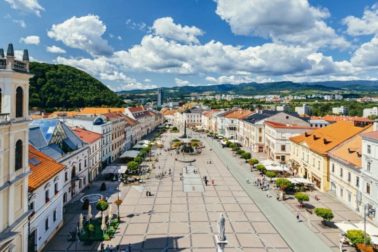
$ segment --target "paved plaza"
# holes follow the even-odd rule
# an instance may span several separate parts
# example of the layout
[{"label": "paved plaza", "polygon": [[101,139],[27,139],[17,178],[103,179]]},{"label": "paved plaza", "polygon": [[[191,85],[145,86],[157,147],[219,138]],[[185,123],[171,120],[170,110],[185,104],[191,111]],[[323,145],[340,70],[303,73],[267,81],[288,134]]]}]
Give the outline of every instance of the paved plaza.
[{"label": "paved plaza", "polygon": [[[104,242],[105,248],[109,245],[122,251],[176,251],[215,251],[215,236],[218,232],[217,221],[221,212],[226,216],[226,234],[228,242],[225,251],[337,251],[332,239],[323,239],[318,230],[304,222],[297,222],[292,202],[282,203],[273,198],[267,198],[265,192],[261,191],[251,184],[247,184],[246,179],[253,179],[252,175],[242,161],[232,156],[228,149],[222,149],[217,141],[201,138],[206,147],[200,155],[191,156],[161,151],[158,162],[149,179],[142,185],[120,185],[119,188],[123,203],[120,211],[123,222],[112,241]],[[65,224],[58,234],[47,246],[45,251],[97,251],[101,248],[99,243],[88,246],[81,243],[66,241],[67,233],[75,227],[80,211],[80,205],[76,202],[69,207],[65,216]],[[203,185],[204,193],[201,187],[193,186],[189,192],[184,192],[184,182],[180,178],[180,173],[184,173],[188,164],[180,161],[196,159],[192,164],[197,170],[199,177],[207,176],[210,181],[208,186]],[[118,194],[117,183],[107,183],[108,189],[105,196],[109,197],[109,201],[114,201]],[[168,134],[164,138],[167,148],[171,139],[179,135]],[[98,191],[99,183],[92,186],[87,192]],[[161,179],[154,176],[165,171],[168,175]],[[154,196],[146,197],[146,190],[151,191]],[[320,220],[314,219],[313,224]],[[332,232],[332,236],[337,234]]]}]

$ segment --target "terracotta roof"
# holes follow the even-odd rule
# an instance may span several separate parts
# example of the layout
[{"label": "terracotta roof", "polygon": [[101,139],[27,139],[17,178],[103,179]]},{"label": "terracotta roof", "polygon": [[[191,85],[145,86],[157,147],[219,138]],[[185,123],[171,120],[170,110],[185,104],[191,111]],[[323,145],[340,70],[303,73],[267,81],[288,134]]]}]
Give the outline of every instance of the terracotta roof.
[{"label": "terracotta roof", "polygon": [[83,141],[89,144],[94,142],[100,139],[101,139],[101,134],[97,133],[81,128],[75,127],[77,128],[72,128],[72,131]]},{"label": "terracotta roof", "polygon": [[334,158],[347,164],[353,165],[354,167],[358,169],[362,167],[361,160],[362,139],[362,135],[368,133],[372,133],[373,127],[374,126],[370,126],[362,132],[362,133],[355,136],[341,144],[331,151],[329,153],[330,156]]},{"label": "terracotta roof", "polygon": [[323,155],[337,146],[348,139],[359,133],[360,133],[368,127],[360,127],[354,126],[354,123],[350,121],[340,121],[323,128],[319,128],[294,137],[290,138],[291,141],[298,144],[302,143],[307,145],[309,149],[315,152]]},{"label": "terracotta roof", "polygon": [[339,116],[331,115],[327,115],[322,117],[311,116],[311,119],[321,119],[332,122],[345,121],[349,121],[364,122],[368,122],[372,123],[373,121],[367,118],[355,116]]},{"label": "terracotta roof", "polygon": [[307,126],[298,125],[294,124],[286,124],[280,123],[269,121],[265,121],[265,125],[266,124],[271,127],[276,128],[294,129],[312,129],[311,127]]},{"label": "terracotta roof", "polygon": [[144,106],[137,106],[133,107],[128,107],[128,110],[132,113],[141,112],[145,111],[145,110]]},{"label": "terracotta roof", "polygon": [[71,117],[75,116],[80,115],[80,112],[78,111],[56,111],[52,113],[47,117],[50,118],[55,118],[64,116],[65,117]]},{"label": "terracotta roof", "polygon": [[30,177],[29,175],[28,181],[29,191],[33,191],[45,183],[56,175],[64,169],[64,165],[57,162],[43,153],[34,148],[32,145],[29,145],[29,164],[31,172]]},{"label": "terracotta roof", "polygon": [[103,114],[113,112],[119,112],[123,113],[125,109],[126,108],[112,108],[94,107],[85,107],[87,108],[83,108],[80,110],[80,114]]},{"label": "terracotta roof", "polygon": [[371,132],[362,134],[363,137],[366,138],[377,140],[378,140],[378,131],[373,131]]},{"label": "terracotta roof", "polygon": [[124,119],[127,123],[128,125],[133,126],[138,124],[138,121],[137,121],[133,119],[128,116],[126,116],[125,114]]},{"label": "terracotta roof", "polygon": [[249,110],[236,109],[238,110],[233,110],[229,112],[224,115],[225,118],[238,119],[243,119],[253,114],[253,112]]},{"label": "terracotta roof", "polygon": [[169,109],[165,109],[161,111],[162,115],[166,116],[169,115],[173,115],[178,111],[173,109],[171,109],[173,110]]},{"label": "terracotta roof", "polygon": [[207,117],[211,117],[214,113],[218,112],[220,110],[214,109],[212,110],[211,110],[203,112],[203,116]]}]

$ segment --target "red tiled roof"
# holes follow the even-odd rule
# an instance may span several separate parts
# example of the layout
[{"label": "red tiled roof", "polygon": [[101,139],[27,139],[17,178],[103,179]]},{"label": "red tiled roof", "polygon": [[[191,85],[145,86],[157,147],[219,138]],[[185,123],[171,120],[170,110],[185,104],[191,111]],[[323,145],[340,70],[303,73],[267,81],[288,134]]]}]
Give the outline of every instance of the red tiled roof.
[{"label": "red tiled roof", "polygon": [[97,133],[84,129],[76,127],[71,130],[82,140],[86,143],[92,143],[100,139],[101,139],[101,134]]},{"label": "red tiled roof", "polygon": [[337,146],[343,142],[365,130],[369,126],[365,127],[360,127],[354,126],[354,123],[350,121],[340,121],[323,128],[319,128],[309,132],[290,138],[291,141],[298,144],[302,143],[307,145],[310,150],[323,155]]},{"label": "red tiled roof", "polygon": [[312,116],[311,119],[321,119],[332,122],[343,121],[349,121],[364,122],[368,122],[372,123],[373,121],[367,118],[355,116],[339,116],[331,115],[327,115],[322,117]]},{"label": "red tiled roof", "polygon": [[374,131],[370,132],[362,134],[362,136],[368,138],[376,140],[378,140],[378,131]]},{"label": "red tiled roof", "polygon": [[295,129],[312,129],[312,128],[308,126],[304,126],[292,124],[285,124],[269,121],[265,121],[265,125],[266,124],[274,128],[278,128]]},{"label": "red tiled roof", "polygon": [[128,125],[133,126],[138,124],[138,121],[137,121],[133,119],[128,116],[126,116],[125,114],[124,119],[127,123]]},{"label": "red tiled roof", "polygon": [[145,111],[145,110],[144,106],[136,106],[134,107],[129,107],[128,110],[132,113]]},{"label": "red tiled roof", "polygon": [[64,169],[64,165],[57,162],[43,153],[34,148],[33,146],[29,145],[29,164],[31,171],[28,181],[29,191],[33,191],[48,181]]}]

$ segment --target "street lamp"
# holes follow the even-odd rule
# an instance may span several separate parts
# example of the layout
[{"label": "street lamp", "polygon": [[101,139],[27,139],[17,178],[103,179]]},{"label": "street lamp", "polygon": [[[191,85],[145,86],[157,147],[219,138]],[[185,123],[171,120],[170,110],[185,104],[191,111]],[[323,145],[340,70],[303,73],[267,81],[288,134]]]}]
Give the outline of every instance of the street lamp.
[{"label": "street lamp", "polygon": [[117,200],[114,202],[117,206],[117,217],[119,223],[120,221],[120,206],[122,203],[123,202],[121,198],[120,200],[120,191],[118,194]]},{"label": "street lamp", "polygon": [[365,246],[367,244],[367,240],[366,227],[367,217],[370,217],[375,215],[376,210],[369,205],[370,204],[365,204],[364,207],[364,242]]}]

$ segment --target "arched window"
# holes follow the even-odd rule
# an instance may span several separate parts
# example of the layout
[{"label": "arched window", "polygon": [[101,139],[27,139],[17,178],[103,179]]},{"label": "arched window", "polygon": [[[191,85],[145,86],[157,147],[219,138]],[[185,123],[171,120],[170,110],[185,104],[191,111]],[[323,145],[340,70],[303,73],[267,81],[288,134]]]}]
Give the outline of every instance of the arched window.
[{"label": "arched window", "polygon": [[16,117],[23,117],[23,101],[24,97],[23,90],[21,87],[18,87],[16,90]]},{"label": "arched window", "polygon": [[76,175],[76,168],[74,165],[71,172],[71,179],[75,179],[74,178]]},{"label": "arched window", "polygon": [[16,143],[15,152],[15,170],[18,170],[22,168],[23,166],[23,144],[22,140],[18,140]]}]

